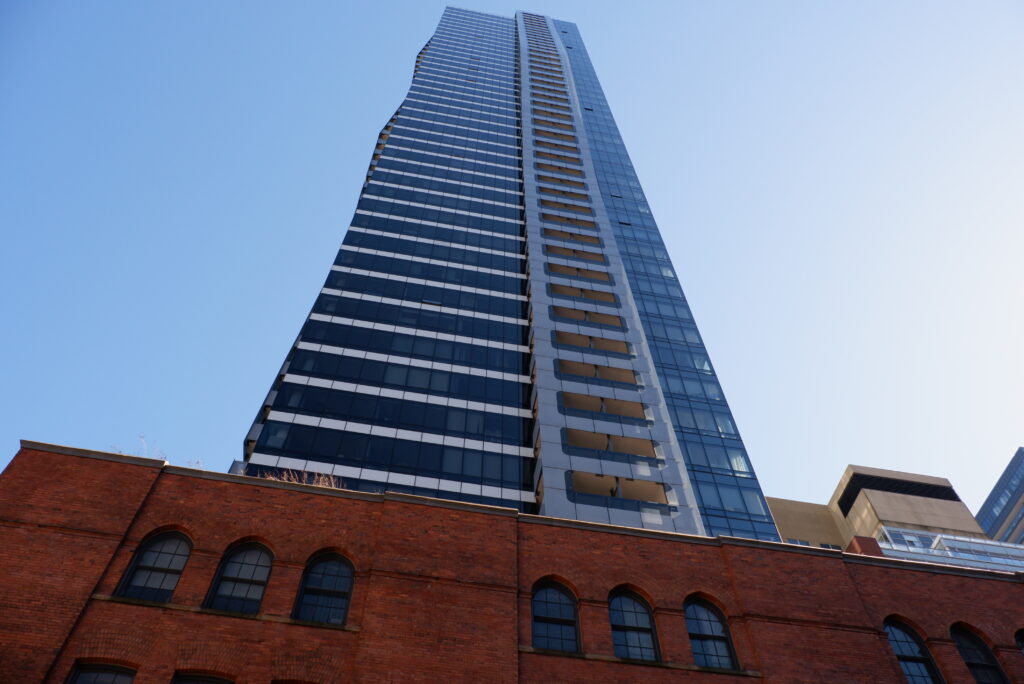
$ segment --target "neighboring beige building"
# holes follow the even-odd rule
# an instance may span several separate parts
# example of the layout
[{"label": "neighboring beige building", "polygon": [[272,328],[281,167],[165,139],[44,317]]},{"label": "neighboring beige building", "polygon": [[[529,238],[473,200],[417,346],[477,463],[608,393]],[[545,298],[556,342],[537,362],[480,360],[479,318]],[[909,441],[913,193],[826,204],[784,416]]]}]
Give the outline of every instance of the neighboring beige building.
[{"label": "neighboring beige building", "polygon": [[937,477],[852,465],[847,468],[827,505],[816,504],[768,497],[767,502],[783,540],[791,543],[828,548],[846,548],[855,536],[875,538],[884,541],[884,528],[968,537],[985,538],[985,534],[967,507],[960,499],[947,479]]}]

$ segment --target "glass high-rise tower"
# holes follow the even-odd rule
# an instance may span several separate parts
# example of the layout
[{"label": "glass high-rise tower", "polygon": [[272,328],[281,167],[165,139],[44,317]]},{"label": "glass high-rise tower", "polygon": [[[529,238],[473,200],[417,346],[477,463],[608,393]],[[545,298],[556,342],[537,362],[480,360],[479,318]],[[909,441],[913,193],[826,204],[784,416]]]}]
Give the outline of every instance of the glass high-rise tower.
[{"label": "glass high-rise tower", "polygon": [[511,507],[542,515],[699,534],[779,538],[725,399],[575,24],[519,11],[514,19],[449,7],[419,56],[408,95],[379,135],[354,217],[329,274],[245,442],[245,461],[235,469],[255,476],[290,470],[325,474],[347,489],[402,492]]}]

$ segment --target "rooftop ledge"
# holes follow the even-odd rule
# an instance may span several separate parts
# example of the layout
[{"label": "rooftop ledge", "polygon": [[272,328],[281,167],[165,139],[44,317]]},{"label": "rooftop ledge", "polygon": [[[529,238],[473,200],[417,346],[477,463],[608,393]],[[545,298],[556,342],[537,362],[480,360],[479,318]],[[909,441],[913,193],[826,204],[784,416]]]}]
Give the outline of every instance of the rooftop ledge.
[{"label": "rooftop ledge", "polygon": [[1011,572],[970,568],[920,561],[862,555],[843,551],[734,537],[708,537],[674,532],[644,529],[527,514],[509,508],[431,498],[408,494],[389,492],[378,494],[269,480],[261,478],[209,471],[171,465],[163,460],[45,443],[22,439],[20,445],[22,449],[116,462],[144,467],[160,469],[168,474],[235,483],[242,485],[275,488],[325,496],[368,501],[393,501],[517,518],[519,522],[578,529],[596,532],[675,541],[715,546],[741,546],[779,552],[837,558],[851,563],[1016,582],[1024,582],[1024,572]]}]

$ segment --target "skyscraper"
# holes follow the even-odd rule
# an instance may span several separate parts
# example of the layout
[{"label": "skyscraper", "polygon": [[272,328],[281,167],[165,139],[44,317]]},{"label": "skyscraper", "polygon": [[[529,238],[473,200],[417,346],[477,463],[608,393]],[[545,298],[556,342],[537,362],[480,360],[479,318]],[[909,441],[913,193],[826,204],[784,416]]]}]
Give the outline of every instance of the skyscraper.
[{"label": "skyscraper", "polygon": [[506,506],[557,517],[701,534],[778,539],[775,526],[653,218],[575,25],[520,11],[513,19],[448,7],[435,32],[417,57],[412,85],[403,103],[380,133],[352,223],[325,283],[245,442],[245,461],[236,468],[256,476],[289,469],[327,475],[345,489],[386,490]]},{"label": "skyscraper", "polygon": [[979,523],[988,535],[994,540],[1024,545],[1024,447],[1019,447],[1010,461],[976,516]]}]

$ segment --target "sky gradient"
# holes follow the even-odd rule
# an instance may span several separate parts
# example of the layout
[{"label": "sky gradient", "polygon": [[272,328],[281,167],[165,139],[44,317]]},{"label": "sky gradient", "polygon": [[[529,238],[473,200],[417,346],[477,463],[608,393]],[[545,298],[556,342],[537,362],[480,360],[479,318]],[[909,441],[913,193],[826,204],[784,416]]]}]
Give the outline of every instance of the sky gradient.
[{"label": "sky gradient", "polygon": [[[767,496],[826,502],[847,462],[948,477],[974,512],[1024,437],[1024,88],[1024,5],[1012,2],[634,2],[537,0],[525,6],[487,0],[459,5],[511,16],[519,8],[578,23]],[[414,59],[444,10],[444,2],[69,2],[0,2],[0,267],[4,391],[0,397],[0,466],[7,464],[21,438],[154,457],[223,472],[241,454],[242,440],[329,268],[352,213],[376,137],[408,88]]]}]

